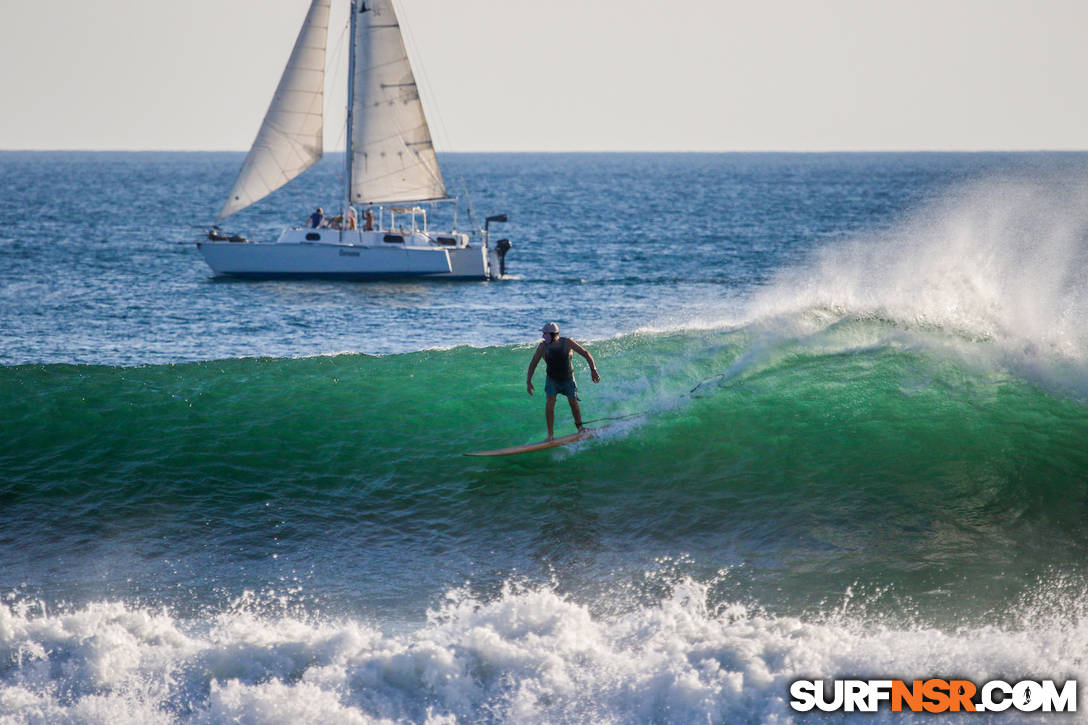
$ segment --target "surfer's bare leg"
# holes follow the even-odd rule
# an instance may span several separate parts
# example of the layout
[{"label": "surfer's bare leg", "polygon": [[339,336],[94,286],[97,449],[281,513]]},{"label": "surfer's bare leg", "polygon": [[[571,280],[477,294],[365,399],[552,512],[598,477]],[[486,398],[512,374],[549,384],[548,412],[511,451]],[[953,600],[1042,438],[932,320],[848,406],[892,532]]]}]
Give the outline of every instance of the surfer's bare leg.
[{"label": "surfer's bare leg", "polygon": [[580,411],[580,406],[578,400],[572,397],[568,397],[568,402],[569,402],[574,422],[579,431],[583,428],[581,412]]},{"label": "surfer's bare leg", "polygon": [[547,396],[545,412],[548,434],[546,440],[551,441],[554,437],[554,409],[556,401],[556,396]]}]

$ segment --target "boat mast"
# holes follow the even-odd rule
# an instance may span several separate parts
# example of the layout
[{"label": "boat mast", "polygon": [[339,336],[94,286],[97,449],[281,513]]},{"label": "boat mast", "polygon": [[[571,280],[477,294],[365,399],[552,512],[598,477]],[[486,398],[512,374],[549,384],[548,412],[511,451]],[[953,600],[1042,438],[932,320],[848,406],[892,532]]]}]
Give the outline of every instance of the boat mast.
[{"label": "boat mast", "polygon": [[355,43],[358,8],[357,4],[358,0],[351,0],[350,7],[349,57],[346,129],[346,158],[345,163],[346,173],[345,204],[343,212],[341,228],[346,227],[351,206],[352,172],[353,99],[354,95],[355,57]]}]

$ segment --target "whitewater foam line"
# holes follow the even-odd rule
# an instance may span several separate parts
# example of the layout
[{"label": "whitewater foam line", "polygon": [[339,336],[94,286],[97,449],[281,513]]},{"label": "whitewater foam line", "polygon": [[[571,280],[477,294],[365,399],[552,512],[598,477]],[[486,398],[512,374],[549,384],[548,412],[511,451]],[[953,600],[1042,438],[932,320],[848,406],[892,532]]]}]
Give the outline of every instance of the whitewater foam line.
[{"label": "whitewater foam line", "polygon": [[[709,604],[707,586],[687,579],[675,583],[665,599],[621,614],[600,615],[549,588],[507,587],[496,599],[486,602],[456,590],[413,632],[391,636],[358,621],[316,622],[288,615],[270,616],[235,608],[200,621],[179,620],[167,612],[107,601],[60,612],[45,612],[28,602],[0,604],[0,720],[7,722],[213,723],[230,722],[458,723],[463,722],[793,722],[799,719],[789,707],[788,684],[799,678],[896,676],[909,679],[953,674],[977,681],[1025,676],[1088,679],[1088,627],[1080,616],[1037,617],[1025,610],[1023,628],[962,627],[950,632],[908,622],[896,626],[870,620],[853,605],[833,606],[813,619],[773,615],[739,603]],[[881,712],[872,722],[902,722],[901,713]],[[1081,611],[1084,597],[1065,608]]]}]

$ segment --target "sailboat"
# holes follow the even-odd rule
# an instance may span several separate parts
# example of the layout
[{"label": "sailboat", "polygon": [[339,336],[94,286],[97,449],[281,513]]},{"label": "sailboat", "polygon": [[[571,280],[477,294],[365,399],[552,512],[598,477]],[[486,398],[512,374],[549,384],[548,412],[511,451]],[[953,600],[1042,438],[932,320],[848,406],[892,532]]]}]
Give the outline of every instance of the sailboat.
[{"label": "sailboat", "polygon": [[433,231],[427,226],[427,205],[457,201],[448,196],[392,0],[350,0],[350,25],[344,202],[338,215],[315,214],[309,226],[284,229],[275,242],[255,242],[219,231],[220,221],[257,202],[313,166],[323,154],[325,64],[331,0],[312,0],[287,64],[255,140],[213,228],[197,246],[216,275],[249,278],[335,278],[356,279],[410,277],[461,279],[493,279],[503,275],[509,240],[490,241],[490,224],[507,221],[505,214],[487,217],[484,229],[472,235],[462,231]]}]

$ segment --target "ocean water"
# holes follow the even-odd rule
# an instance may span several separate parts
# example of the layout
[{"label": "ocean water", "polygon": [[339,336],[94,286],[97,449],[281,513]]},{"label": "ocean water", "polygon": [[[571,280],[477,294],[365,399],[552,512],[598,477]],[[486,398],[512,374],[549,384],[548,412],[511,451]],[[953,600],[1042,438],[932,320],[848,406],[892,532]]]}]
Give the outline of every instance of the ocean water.
[{"label": "ocean water", "polygon": [[[214,279],[193,245],[217,211],[242,154],[1,152],[0,159],[0,723],[162,723],[734,723],[811,722],[789,708],[789,682],[806,677],[1088,679],[1088,154],[451,154],[440,157],[450,186],[469,190],[474,218],[507,212],[508,279],[488,282],[241,282]],[[561,449],[499,460],[460,455],[543,438],[543,396],[527,397],[523,377],[542,323],[554,320],[595,355],[603,380],[594,386],[580,358],[575,363],[585,417],[608,427],[599,438]],[[262,240],[335,200],[341,160],[331,155],[309,174],[229,221],[228,228]],[[971,722],[1037,722],[1048,716],[1002,713]],[[574,430],[565,404],[558,405],[557,433]],[[885,710],[865,722],[913,721]]]}]

